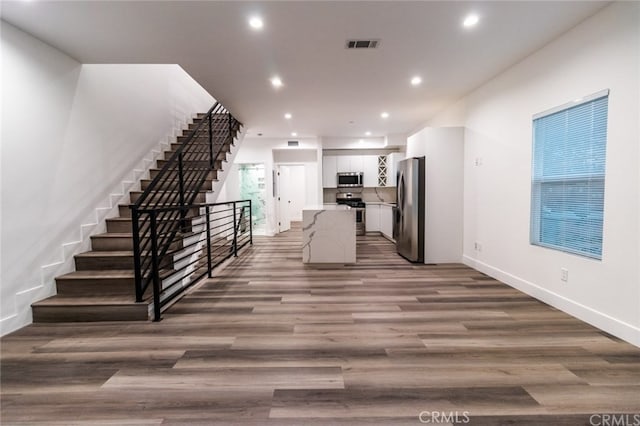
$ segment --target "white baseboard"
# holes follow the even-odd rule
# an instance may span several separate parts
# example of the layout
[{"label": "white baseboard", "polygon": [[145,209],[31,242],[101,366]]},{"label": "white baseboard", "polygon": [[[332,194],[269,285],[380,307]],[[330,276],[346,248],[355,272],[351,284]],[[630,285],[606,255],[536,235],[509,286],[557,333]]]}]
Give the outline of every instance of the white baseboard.
[{"label": "white baseboard", "polygon": [[540,286],[473,258],[464,254],[463,259],[464,264],[488,275],[562,311],[636,346],[640,347],[640,328],[627,323],[548,290]]}]

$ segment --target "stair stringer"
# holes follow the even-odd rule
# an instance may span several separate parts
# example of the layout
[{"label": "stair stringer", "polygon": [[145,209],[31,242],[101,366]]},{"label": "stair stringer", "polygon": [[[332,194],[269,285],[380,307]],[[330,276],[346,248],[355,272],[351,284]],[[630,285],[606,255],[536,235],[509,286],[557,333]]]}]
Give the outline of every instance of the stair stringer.
[{"label": "stair stringer", "polygon": [[197,115],[193,114],[190,118],[185,116],[182,120],[177,119],[167,136],[159,141],[136,165],[132,171],[121,178],[120,182],[114,186],[110,193],[78,227],[77,237],[70,241],[62,242],[59,247],[58,253],[53,255],[46,263],[40,265],[40,280],[31,287],[15,294],[13,313],[0,319],[0,335],[4,335],[33,322],[31,304],[56,294],[55,277],[75,271],[74,256],[91,249],[90,236],[106,232],[106,219],[118,216],[118,204],[129,204],[129,192],[140,188],[140,180],[149,176],[149,169],[153,167],[157,159],[162,158],[164,151],[170,150],[170,144],[177,142],[177,137],[187,130]]}]

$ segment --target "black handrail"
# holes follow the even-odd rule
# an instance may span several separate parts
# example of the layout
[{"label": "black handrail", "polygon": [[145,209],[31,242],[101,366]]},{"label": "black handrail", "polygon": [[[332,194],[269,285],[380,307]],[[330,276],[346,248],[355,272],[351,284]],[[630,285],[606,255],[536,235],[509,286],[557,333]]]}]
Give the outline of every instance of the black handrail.
[{"label": "black handrail", "polygon": [[[141,209],[137,212],[142,216],[148,216],[150,222],[151,254],[151,274],[153,309],[153,317],[155,321],[160,321],[163,308],[206,275],[212,278],[212,270],[231,257],[237,257],[239,251],[248,244],[253,244],[252,222],[251,217],[252,204],[251,200],[236,201],[168,207],[153,209]],[[158,242],[162,236],[158,223],[158,215],[168,211],[179,212],[184,219],[190,223],[191,233],[189,239],[183,239],[181,247],[161,253]],[[249,222],[248,229],[239,224]]]},{"label": "black handrail", "polygon": [[[132,222],[136,301],[141,302],[150,284],[154,283],[153,270],[158,267],[152,253],[161,258],[180,242],[189,225],[185,218],[190,212],[183,207],[189,206],[193,207],[204,183],[211,174],[220,171],[222,163],[242,124],[217,101],[194,127],[169,158],[161,161],[165,162],[138,199],[130,205]],[[154,210],[154,215],[140,213]]]}]

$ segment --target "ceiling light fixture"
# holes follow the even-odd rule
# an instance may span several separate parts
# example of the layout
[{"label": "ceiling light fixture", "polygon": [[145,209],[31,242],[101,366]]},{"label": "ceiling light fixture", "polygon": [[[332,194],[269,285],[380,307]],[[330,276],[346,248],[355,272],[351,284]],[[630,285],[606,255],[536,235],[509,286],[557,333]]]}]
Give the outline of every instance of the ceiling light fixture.
[{"label": "ceiling light fixture", "polygon": [[281,79],[277,76],[274,77],[270,79],[272,80],[270,80],[273,87],[278,88],[284,85]]},{"label": "ceiling light fixture", "polygon": [[479,21],[479,16],[475,14],[471,14],[466,16],[463,22],[463,26],[466,28],[470,28],[475,26]]},{"label": "ceiling light fixture", "polygon": [[292,118],[292,114],[288,113],[285,113],[284,116],[285,120],[286,118],[287,120]]},{"label": "ceiling light fixture", "polygon": [[371,136],[371,132],[370,131],[366,131],[368,132],[365,132],[366,137],[367,136]]},{"label": "ceiling light fixture", "polygon": [[254,16],[249,19],[249,23],[250,27],[256,30],[258,30],[262,29],[264,25],[262,20],[260,17]]},{"label": "ceiling light fixture", "polygon": [[422,78],[418,76],[414,76],[411,80],[411,85],[416,86],[420,85],[422,82]]},{"label": "ceiling light fixture", "polygon": [[382,112],[380,116],[381,116],[381,118],[385,119],[389,117],[389,113],[387,112]]},{"label": "ceiling light fixture", "polygon": [[292,132],[291,135],[292,137],[296,137],[297,136],[297,132]]}]

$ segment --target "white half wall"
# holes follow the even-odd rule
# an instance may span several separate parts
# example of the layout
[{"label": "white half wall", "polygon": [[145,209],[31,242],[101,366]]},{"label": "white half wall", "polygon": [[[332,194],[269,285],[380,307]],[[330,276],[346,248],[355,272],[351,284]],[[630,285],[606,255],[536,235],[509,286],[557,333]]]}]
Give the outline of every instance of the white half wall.
[{"label": "white half wall", "polygon": [[[636,2],[621,2],[612,4],[484,85],[431,120],[429,126],[465,126],[464,253],[466,263],[614,335],[640,346],[640,171],[640,4]],[[607,146],[603,254],[601,261],[531,245],[529,241],[532,132],[532,115],[592,93],[610,88]],[[569,281],[561,281],[560,268],[569,269]],[[481,243],[482,251],[473,250],[475,241]]]},{"label": "white half wall", "polygon": [[153,153],[169,142],[196,112],[207,112],[215,100],[178,65],[82,65],[62,52],[2,21],[2,143],[1,147],[2,217],[0,289],[1,293],[0,322],[2,335],[31,322],[30,303],[56,293],[54,277],[73,270],[73,254],[89,249],[89,234],[104,232],[104,218],[115,210],[117,202],[128,202],[127,191],[150,165]]}]

